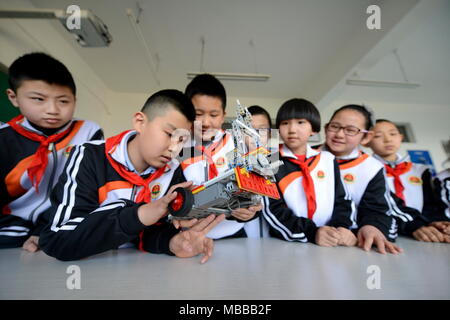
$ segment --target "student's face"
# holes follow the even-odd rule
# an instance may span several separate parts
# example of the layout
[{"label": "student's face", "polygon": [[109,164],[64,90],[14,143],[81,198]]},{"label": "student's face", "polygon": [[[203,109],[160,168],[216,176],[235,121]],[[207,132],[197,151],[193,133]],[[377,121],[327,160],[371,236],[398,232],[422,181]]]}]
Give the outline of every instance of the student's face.
[{"label": "student's face", "polygon": [[311,135],[315,134],[312,129],[310,122],[305,119],[289,119],[281,122],[279,126],[279,132],[282,139],[286,146],[290,149],[296,154],[305,154],[306,150],[307,141]]},{"label": "student's face", "polygon": [[[257,130],[260,135],[260,141],[262,146],[267,146],[269,138],[270,132],[270,125],[269,121],[265,115],[258,114],[256,115],[252,115],[252,119],[251,123],[253,127],[253,128],[258,129]],[[256,149],[256,146],[253,139],[250,137],[246,137],[246,143],[250,151]]]},{"label": "student's face", "polygon": [[193,96],[191,100],[195,108],[196,112],[196,121],[200,121],[202,126],[194,125],[194,133],[199,140],[200,138],[204,141],[211,141],[218,131],[221,130],[226,114],[223,109],[221,98],[210,96],[197,94]]},{"label": "student's face", "polygon": [[365,130],[365,117],[359,112],[354,110],[344,109],[336,114],[330,121],[325,128],[326,136],[326,143],[332,153],[337,156],[344,156],[350,154],[358,145],[367,143],[372,137],[373,133],[371,132],[365,134],[361,131],[355,135],[347,135],[342,128],[335,132],[331,131],[330,126],[348,127],[352,127],[355,129]]},{"label": "student's face", "polygon": [[388,157],[392,155],[396,154],[400,147],[402,142],[403,136],[393,124],[388,122],[380,122],[375,125],[374,130],[374,136],[370,143],[370,147],[374,153],[382,157]]},{"label": "student's face", "polygon": [[52,129],[61,127],[72,119],[75,108],[75,97],[69,87],[53,84],[49,84],[40,80],[24,80],[15,93],[12,89],[7,89],[7,94],[9,99],[14,106],[19,108],[22,115],[34,124],[44,128]]},{"label": "student's face", "polygon": [[156,168],[160,168],[169,162],[178,155],[185,142],[188,140],[192,124],[182,113],[170,107],[165,114],[156,117],[150,121],[144,113],[140,112],[136,113],[133,120],[134,128],[138,133],[136,139],[138,139],[136,152],[138,156],[134,164],[137,170],[144,169],[150,166]]}]

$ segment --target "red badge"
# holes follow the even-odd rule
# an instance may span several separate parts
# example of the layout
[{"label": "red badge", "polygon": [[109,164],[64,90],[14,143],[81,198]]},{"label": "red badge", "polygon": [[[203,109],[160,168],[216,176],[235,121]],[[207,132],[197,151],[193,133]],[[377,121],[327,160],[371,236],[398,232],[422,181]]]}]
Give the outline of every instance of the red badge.
[{"label": "red badge", "polygon": [[322,179],[326,178],[325,177],[325,174],[323,170],[319,170],[317,173],[317,178]]},{"label": "red badge", "polygon": [[65,148],[64,152],[64,156],[69,157],[70,153],[74,146],[75,145],[69,145],[69,146]]},{"label": "red badge", "polygon": [[422,179],[420,177],[414,176],[410,176],[408,180],[409,182],[410,183],[414,185],[422,185]]},{"label": "red badge", "polygon": [[156,199],[159,195],[161,191],[161,185],[160,183],[156,183],[151,189],[151,197],[152,199]]},{"label": "red badge", "polygon": [[350,173],[347,174],[346,173],[343,179],[346,183],[353,183],[355,179],[354,175]]},{"label": "red badge", "polygon": [[219,157],[215,162],[216,167],[223,167],[225,164],[225,158],[223,157]]}]

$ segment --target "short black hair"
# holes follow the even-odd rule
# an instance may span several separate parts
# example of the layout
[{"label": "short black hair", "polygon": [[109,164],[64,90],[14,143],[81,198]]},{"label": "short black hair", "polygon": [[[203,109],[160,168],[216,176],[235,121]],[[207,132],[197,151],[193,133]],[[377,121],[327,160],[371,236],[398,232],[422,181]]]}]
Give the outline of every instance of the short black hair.
[{"label": "short black hair", "polygon": [[365,130],[368,130],[372,128],[374,124],[372,120],[373,116],[372,112],[367,109],[364,105],[348,104],[350,105],[345,105],[336,110],[333,114],[330,119],[330,123],[337,113],[343,110],[353,110],[358,112],[363,115],[363,116],[365,120]]},{"label": "short black hair", "polygon": [[305,99],[293,98],[283,103],[278,111],[276,119],[276,128],[278,129],[282,121],[293,119],[306,119],[311,125],[313,132],[320,132],[321,120],[320,114],[318,110],[313,103]]},{"label": "short black hair", "polygon": [[47,54],[42,52],[36,52],[23,55],[14,61],[9,68],[8,73],[8,80],[10,88],[16,93],[24,80],[40,80],[50,84],[54,84],[67,87],[71,90],[74,96],[76,95],[76,86],[73,77],[65,65],[59,61]]},{"label": "short black hair", "polygon": [[181,91],[173,89],[165,89],[157,92],[148,98],[141,110],[141,112],[145,113],[150,120],[152,120],[158,116],[160,116],[168,111],[168,109],[173,108],[178,111],[182,113],[190,122],[194,122],[195,118],[195,109],[190,99],[184,94]]},{"label": "short black hair", "polygon": [[268,120],[271,129],[272,125],[272,121],[270,115],[267,110],[266,110],[260,106],[256,105],[254,105],[249,107],[248,106],[248,110],[251,115],[265,115]]},{"label": "short black hair", "polygon": [[386,122],[391,124],[395,126],[395,127],[400,133],[400,130],[396,123],[393,122],[393,121],[385,119],[376,119],[375,123],[377,124],[379,123]]},{"label": "short black hair", "polygon": [[223,109],[225,112],[226,104],[226,92],[224,87],[220,81],[217,78],[210,74],[205,73],[198,75],[194,78],[192,80],[187,86],[185,90],[185,93],[190,100],[197,94],[201,95],[205,95],[219,98],[221,100]]},{"label": "short black hair", "polygon": [[396,124],[391,121],[386,119],[376,119],[376,123],[380,123],[385,122],[391,123],[395,125]]}]

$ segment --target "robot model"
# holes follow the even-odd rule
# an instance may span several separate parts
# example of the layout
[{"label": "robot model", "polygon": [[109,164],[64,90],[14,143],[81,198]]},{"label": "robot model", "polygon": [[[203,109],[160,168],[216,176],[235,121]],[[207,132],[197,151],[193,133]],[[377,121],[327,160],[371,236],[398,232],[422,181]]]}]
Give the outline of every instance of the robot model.
[{"label": "robot model", "polygon": [[[218,176],[191,190],[176,188],[177,196],[169,205],[170,218],[179,220],[205,217],[211,214],[224,214],[228,217],[234,209],[247,207],[260,204],[263,196],[280,199],[274,175],[274,170],[283,163],[279,160],[270,164],[268,157],[269,151],[261,145],[260,136],[251,124],[251,114],[238,100],[236,109],[237,115],[236,119],[232,121],[232,134],[235,148],[226,154],[228,166],[227,170]],[[256,149],[249,151],[246,143],[249,139],[253,139]]]}]

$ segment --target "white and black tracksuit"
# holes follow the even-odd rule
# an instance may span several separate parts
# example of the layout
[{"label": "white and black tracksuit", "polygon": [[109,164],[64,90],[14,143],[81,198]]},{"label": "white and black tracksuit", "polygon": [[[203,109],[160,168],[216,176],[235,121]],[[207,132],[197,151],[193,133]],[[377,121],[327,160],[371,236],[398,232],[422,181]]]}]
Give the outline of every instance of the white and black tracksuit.
[{"label": "white and black tracksuit", "polygon": [[[397,236],[397,226],[393,218],[391,205],[390,192],[386,180],[384,166],[378,161],[369,155],[356,148],[348,155],[344,157],[338,157],[339,168],[344,185],[354,202],[352,215],[352,219],[355,223],[351,228],[357,230],[363,226],[368,225],[372,225],[381,231],[387,239],[394,241]],[[322,146],[321,150],[327,150],[327,146]]]},{"label": "white and black tracksuit", "polygon": [[436,215],[433,219],[433,221],[450,221],[450,169],[445,170],[438,173],[434,180],[435,194],[437,201],[437,210]]},{"label": "white and black tracksuit", "polygon": [[302,182],[303,176],[297,165],[289,161],[289,158],[296,158],[290,149],[283,145],[279,149],[279,157],[284,163],[279,169],[276,175],[277,185],[282,199],[276,200],[265,197],[264,202],[263,214],[270,226],[270,235],[289,241],[308,242],[315,243],[315,236],[319,227],[326,225],[336,227],[350,228],[353,224],[351,220],[351,198],[344,188],[341,178],[337,161],[333,155],[326,151],[319,151],[307,146],[306,157],[309,161],[309,170],[314,185],[316,204],[316,208],[311,220],[307,214],[307,201]]},{"label": "white and black tracksuit", "polygon": [[426,166],[421,165],[410,162],[408,156],[402,158],[398,156],[398,160],[394,162],[389,162],[374,153],[374,158],[381,162],[386,168],[387,166],[394,167],[400,163],[407,162],[407,167],[406,172],[401,175],[400,179],[404,187],[403,196],[404,194],[404,200],[397,196],[394,184],[394,177],[387,172],[386,175],[390,193],[392,212],[398,226],[399,234],[410,236],[419,228],[427,225],[431,222],[430,218],[435,209],[431,186],[431,174]]},{"label": "white and black tracksuit", "polygon": [[[163,217],[158,223],[147,227],[140,222],[137,213],[139,206],[145,203],[135,203],[136,196],[141,188],[123,178],[112,166],[105,155],[105,141],[95,141],[78,146],[73,150],[61,176],[51,196],[52,206],[45,214],[48,224],[41,233],[39,244],[43,251],[49,255],[61,260],[74,260],[117,248],[132,241],[141,250],[156,253],[164,253],[171,254],[169,248],[169,241],[179,231]],[[180,183],[185,181],[178,163],[173,160],[162,175],[150,183],[151,200],[156,200],[164,196],[172,184]],[[117,148],[111,154],[111,158],[127,168],[127,141],[136,131],[131,131],[125,135]],[[153,170],[145,170],[143,177],[151,174]]]},{"label": "white and black tracksuit", "polygon": [[[37,189],[33,186],[27,173],[28,166],[40,144],[17,132],[8,124],[3,124],[0,128],[0,211],[0,248],[16,247],[21,246],[30,235],[40,235],[39,220],[43,212],[50,207],[50,194],[67,161],[71,149],[76,145],[89,141],[103,138],[103,132],[98,125],[90,121],[73,119],[56,133],[67,131],[67,134],[49,145],[47,166]],[[48,137],[29,123],[27,119],[23,118],[16,123],[25,130],[43,137]]]}]

